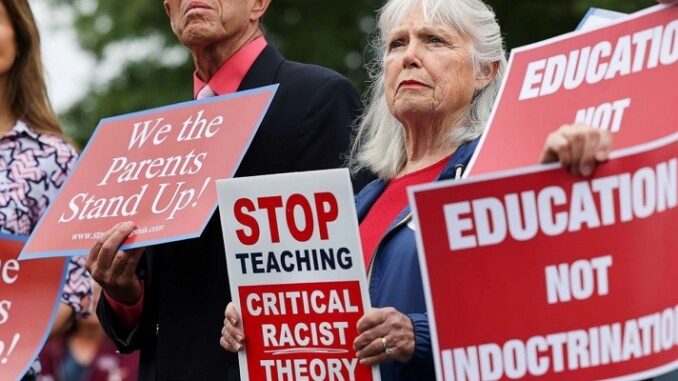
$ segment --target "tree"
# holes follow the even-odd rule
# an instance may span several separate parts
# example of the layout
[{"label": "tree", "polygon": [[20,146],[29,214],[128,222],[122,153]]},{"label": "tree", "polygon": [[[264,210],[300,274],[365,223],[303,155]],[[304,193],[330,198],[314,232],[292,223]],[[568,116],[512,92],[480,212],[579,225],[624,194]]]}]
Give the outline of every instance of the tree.
[{"label": "tree", "polygon": [[[58,5],[72,7],[75,13],[75,24],[82,47],[93,54],[102,63],[125,49],[143,52],[140,57],[124,63],[117,76],[108,82],[93,84],[87,96],[75,104],[61,117],[67,133],[81,144],[85,144],[99,120],[103,117],[136,111],[191,99],[191,86],[192,60],[186,49],[181,46],[171,31],[160,0],[120,1],[116,0],[49,0]],[[332,68],[349,77],[360,90],[365,90],[367,77],[362,65],[373,57],[367,48],[370,34],[374,28],[374,12],[384,1],[370,0],[331,1],[327,0],[274,0],[264,20],[269,41],[280,49],[289,59],[314,63]],[[496,12],[509,48],[524,45],[573,30],[590,5],[629,13],[653,4],[654,0],[563,0],[546,2],[529,0],[490,0],[491,4]]]}]

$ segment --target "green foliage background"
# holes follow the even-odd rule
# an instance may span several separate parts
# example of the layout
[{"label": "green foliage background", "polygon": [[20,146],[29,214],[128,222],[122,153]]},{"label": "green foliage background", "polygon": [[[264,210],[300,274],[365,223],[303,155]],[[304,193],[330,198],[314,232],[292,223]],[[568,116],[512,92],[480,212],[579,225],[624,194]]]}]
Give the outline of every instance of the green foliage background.
[{"label": "green foliage background", "polygon": [[[180,46],[171,31],[161,0],[48,0],[62,6],[72,7],[76,11],[75,25],[81,46],[96,57],[99,62],[106,62],[115,46],[147,50],[145,58],[126,63],[119,75],[109,82],[93,84],[87,95],[60,116],[67,133],[83,146],[102,117],[131,112],[191,99],[192,60],[186,50]],[[367,47],[374,24],[374,12],[383,4],[383,0],[274,0],[264,20],[269,41],[279,48],[287,58],[327,66],[349,77],[361,91],[366,89],[366,75],[362,63],[371,58]],[[488,0],[496,13],[503,31],[508,49],[538,41],[573,30],[590,6],[628,13],[653,5],[655,0]],[[141,44],[128,44],[135,41],[146,41]]]}]

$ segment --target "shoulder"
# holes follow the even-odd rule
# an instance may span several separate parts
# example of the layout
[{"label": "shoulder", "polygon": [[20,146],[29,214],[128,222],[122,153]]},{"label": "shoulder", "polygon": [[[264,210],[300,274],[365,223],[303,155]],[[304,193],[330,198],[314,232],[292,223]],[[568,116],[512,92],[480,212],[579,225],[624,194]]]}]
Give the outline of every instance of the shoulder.
[{"label": "shoulder", "polygon": [[368,183],[355,197],[355,203],[358,210],[358,214],[361,215],[361,210],[368,207],[372,205],[381,194],[384,190],[389,181],[379,178],[377,178]]},{"label": "shoulder", "polygon": [[354,93],[357,97],[357,91],[353,85],[347,78],[333,70],[318,65],[308,64],[285,60],[280,66],[276,76],[282,86],[297,88],[304,88],[314,93],[328,88],[335,89],[339,89]]},{"label": "shoulder", "polygon": [[47,133],[38,133],[37,135],[39,140],[41,144],[54,150],[64,155],[75,157],[79,156],[76,149],[67,141],[63,138],[56,135],[51,134]]},{"label": "shoulder", "polygon": [[64,138],[55,134],[37,131],[22,121],[18,121],[16,125],[12,129],[11,133],[15,139],[27,146],[38,147],[33,149],[46,150],[44,151],[55,150],[70,155],[77,156],[77,152],[73,146]]},{"label": "shoulder", "polygon": [[15,128],[16,138],[21,157],[33,157],[36,164],[39,163],[39,167],[46,172],[68,172],[70,168],[76,160],[78,156],[76,149],[64,138],[54,134],[35,131],[22,123]]}]

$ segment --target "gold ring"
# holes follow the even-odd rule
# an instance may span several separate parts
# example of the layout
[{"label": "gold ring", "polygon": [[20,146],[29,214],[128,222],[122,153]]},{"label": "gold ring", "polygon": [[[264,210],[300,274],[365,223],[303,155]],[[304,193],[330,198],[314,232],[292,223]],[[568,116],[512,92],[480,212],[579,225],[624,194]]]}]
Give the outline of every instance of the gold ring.
[{"label": "gold ring", "polygon": [[383,343],[384,353],[385,351],[388,355],[389,349],[387,345],[387,342],[385,338],[386,337],[381,337],[382,345]]},{"label": "gold ring", "polygon": [[391,354],[389,353],[392,353],[393,350],[391,349],[393,348],[387,347],[384,352],[387,356]]}]

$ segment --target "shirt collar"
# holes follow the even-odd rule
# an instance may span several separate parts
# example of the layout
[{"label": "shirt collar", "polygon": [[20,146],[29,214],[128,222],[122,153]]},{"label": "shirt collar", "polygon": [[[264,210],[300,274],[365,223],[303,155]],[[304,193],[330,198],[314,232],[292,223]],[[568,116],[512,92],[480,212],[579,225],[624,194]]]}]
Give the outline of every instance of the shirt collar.
[{"label": "shirt collar", "polygon": [[32,130],[22,121],[18,120],[12,128],[8,132],[4,134],[1,138],[10,138],[14,137],[27,136],[33,139],[38,140],[39,138],[39,134]]},{"label": "shirt collar", "polygon": [[194,99],[203,87],[209,84],[210,88],[218,95],[235,92],[237,90],[245,76],[267,44],[266,38],[262,36],[253,40],[243,47],[226,61],[220,67],[208,82],[204,82],[197,76],[197,72],[194,72]]}]

